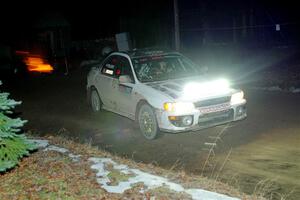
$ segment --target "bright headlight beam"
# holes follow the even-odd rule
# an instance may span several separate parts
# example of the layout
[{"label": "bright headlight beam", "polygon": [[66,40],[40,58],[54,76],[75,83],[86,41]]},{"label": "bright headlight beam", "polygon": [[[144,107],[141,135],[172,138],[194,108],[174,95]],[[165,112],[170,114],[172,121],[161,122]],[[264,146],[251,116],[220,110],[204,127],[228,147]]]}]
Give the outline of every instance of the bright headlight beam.
[{"label": "bright headlight beam", "polygon": [[228,92],[230,86],[229,82],[225,79],[219,79],[219,80],[203,83],[199,83],[195,82],[189,83],[184,87],[184,94],[183,94],[185,98],[192,98],[190,99],[196,98],[203,97],[215,94],[222,94]]}]

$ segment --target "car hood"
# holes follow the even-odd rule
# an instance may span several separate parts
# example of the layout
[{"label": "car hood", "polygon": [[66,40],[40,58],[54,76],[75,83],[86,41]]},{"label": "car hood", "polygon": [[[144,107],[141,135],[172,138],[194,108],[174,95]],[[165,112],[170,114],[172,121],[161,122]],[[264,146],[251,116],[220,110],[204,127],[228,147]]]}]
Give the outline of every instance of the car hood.
[{"label": "car hood", "polygon": [[[221,85],[219,86],[214,89],[208,86],[212,83],[219,79],[215,79],[202,76],[196,76],[198,77],[193,77],[178,79],[162,81],[147,83],[144,84],[152,88],[157,91],[158,91],[171,98],[175,101],[188,101],[193,102],[212,98],[216,98],[224,96],[228,96],[234,93],[236,90],[232,88],[228,88],[225,90],[219,90],[219,88],[223,86]],[[186,86],[190,84],[193,84],[197,86],[199,85],[199,87],[193,88],[192,91],[187,91],[190,93],[188,94],[187,95]]]}]

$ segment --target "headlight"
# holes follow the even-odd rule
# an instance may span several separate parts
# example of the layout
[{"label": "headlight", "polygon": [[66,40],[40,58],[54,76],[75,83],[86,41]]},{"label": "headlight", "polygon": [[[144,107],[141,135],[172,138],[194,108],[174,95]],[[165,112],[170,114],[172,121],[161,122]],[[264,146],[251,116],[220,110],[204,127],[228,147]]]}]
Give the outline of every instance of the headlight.
[{"label": "headlight", "polygon": [[174,103],[164,103],[164,105],[163,106],[165,111],[167,111],[179,113],[184,113],[192,111],[195,109],[194,104],[189,102],[178,102]]},{"label": "headlight", "polygon": [[231,103],[232,105],[241,103],[244,99],[244,93],[245,92],[241,91],[237,93],[236,93],[231,96]]}]

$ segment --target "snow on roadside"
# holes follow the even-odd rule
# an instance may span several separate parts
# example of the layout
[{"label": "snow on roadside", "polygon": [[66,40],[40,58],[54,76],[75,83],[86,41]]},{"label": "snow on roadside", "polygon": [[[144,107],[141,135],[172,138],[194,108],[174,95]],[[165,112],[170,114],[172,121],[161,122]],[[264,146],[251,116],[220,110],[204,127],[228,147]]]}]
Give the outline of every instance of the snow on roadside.
[{"label": "snow on roadside", "polygon": [[272,86],[270,87],[253,87],[253,89],[260,90],[275,91],[285,92],[296,93],[300,93],[300,88],[291,87],[287,89],[283,89],[278,86]]},{"label": "snow on roadside", "polygon": [[44,140],[34,139],[35,140],[32,139],[30,140],[29,141],[37,145],[39,149],[40,148],[47,148],[45,147],[49,146],[49,144],[48,140]]},{"label": "snow on roadside", "polygon": [[291,87],[290,90],[292,93],[300,93],[300,88],[297,88]]},{"label": "snow on roadside", "polygon": [[[141,194],[148,190],[158,188],[163,186],[167,186],[171,190],[178,192],[184,192],[191,195],[192,199],[199,200],[240,200],[237,198],[229,197],[229,196],[201,189],[193,188],[186,189],[181,185],[170,181],[166,178],[147,173],[142,171],[138,169],[130,168],[126,165],[117,163],[110,158],[91,157],[88,160],[93,163],[90,168],[97,171],[97,181],[107,192],[112,193],[117,193],[122,194],[127,190],[132,188],[134,184],[138,183],[142,183],[146,188],[140,190]],[[75,155],[71,153],[68,153],[69,151],[68,149],[59,147],[54,145],[49,145],[48,140],[30,140],[34,143],[39,147],[45,149],[42,151],[56,151],[62,153],[67,153],[69,157],[73,159],[73,161],[78,161],[81,155]],[[110,172],[106,167],[106,165],[112,165],[114,170],[118,170],[119,172],[131,176],[125,181],[121,181],[116,185],[110,185],[110,180],[108,176]]]},{"label": "snow on roadside", "polygon": [[191,195],[193,200],[238,200],[238,198],[235,198],[227,196],[222,194],[211,192],[206,190],[198,189],[186,189],[185,192]]},{"label": "snow on roadside", "polygon": [[[33,139],[35,140],[31,139],[33,140],[29,140],[38,146],[40,148],[44,148],[43,152],[44,151],[57,151],[55,152],[65,153],[69,152],[69,150],[65,148],[60,147],[53,145],[49,145],[49,144],[48,140],[41,140]],[[71,161],[78,162],[80,159],[81,155],[76,155],[72,153],[69,153],[68,156],[73,160]]]},{"label": "snow on roadside", "polygon": [[[122,193],[126,191],[124,190],[130,189],[133,184],[140,183],[142,182],[144,185],[148,187],[148,189],[153,189],[161,186],[166,185],[170,187],[170,189],[175,191],[180,192],[184,191],[184,188],[180,185],[169,182],[165,178],[145,173],[137,169],[131,169],[127,167],[129,166],[124,165],[120,165],[113,161],[112,159],[108,158],[89,158],[89,161],[92,161],[94,164],[90,167],[93,169],[98,171],[97,176],[97,180],[99,184],[101,184],[104,189],[109,192],[116,193]],[[110,181],[107,176],[107,175],[111,172],[105,169],[105,164],[112,164],[114,169],[118,170],[122,173],[127,174],[134,174],[135,176],[128,179],[128,181],[121,182],[117,185],[116,186],[112,186],[110,185]]]},{"label": "snow on roadside", "polygon": [[81,155],[75,155],[71,153],[68,154],[68,155],[72,160],[72,161],[76,162],[80,161],[80,159]]},{"label": "snow on roadside", "polygon": [[[147,188],[147,190],[156,188],[164,186],[168,186],[170,190],[177,192],[184,192],[191,195],[193,199],[198,200],[238,200],[238,198],[231,197],[221,194],[200,189],[193,188],[189,189],[185,189],[179,184],[171,182],[167,179],[163,177],[158,176],[143,172],[138,169],[132,169],[125,165],[120,165],[115,162],[109,158],[89,158],[89,161],[92,161],[94,163],[91,168],[98,171],[96,175],[98,183],[108,192],[113,193],[124,193],[127,189],[131,189],[133,184],[139,183],[143,183]],[[109,171],[105,169],[105,164],[110,164],[114,166],[112,168],[120,170],[121,173],[128,174],[133,174],[136,176],[131,177],[126,181],[119,182],[118,185],[109,185],[110,181],[108,177]]]},{"label": "snow on roadside", "polygon": [[65,153],[69,151],[67,149],[52,145],[51,145],[47,147],[42,151],[56,151],[61,153]]}]

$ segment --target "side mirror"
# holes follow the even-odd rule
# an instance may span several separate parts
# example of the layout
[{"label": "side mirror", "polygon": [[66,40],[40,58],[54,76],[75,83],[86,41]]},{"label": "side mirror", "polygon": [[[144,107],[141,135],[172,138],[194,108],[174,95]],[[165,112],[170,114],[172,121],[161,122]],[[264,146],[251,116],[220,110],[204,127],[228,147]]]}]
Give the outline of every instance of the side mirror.
[{"label": "side mirror", "polygon": [[119,82],[122,83],[133,83],[133,80],[129,77],[131,76],[125,75],[120,75],[119,78]]}]

